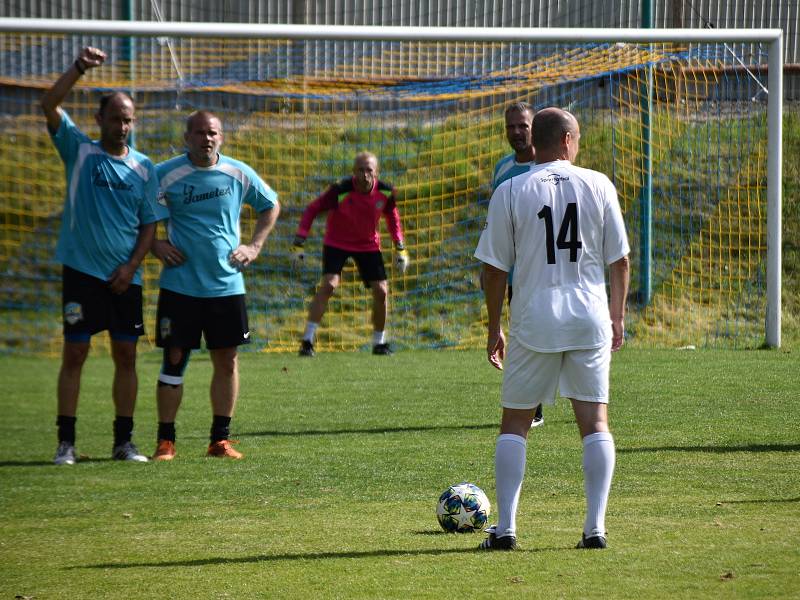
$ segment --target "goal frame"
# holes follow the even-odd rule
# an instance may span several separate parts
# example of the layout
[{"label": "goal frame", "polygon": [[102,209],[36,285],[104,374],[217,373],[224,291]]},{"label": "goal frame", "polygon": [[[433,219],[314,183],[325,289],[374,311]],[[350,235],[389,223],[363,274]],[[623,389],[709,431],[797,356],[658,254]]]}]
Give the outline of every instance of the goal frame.
[{"label": "goal frame", "polygon": [[112,36],[215,37],[308,40],[409,41],[440,42],[514,42],[547,43],[565,42],[586,43],[596,42],[607,43],[764,43],[768,52],[767,145],[767,297],[765,327],[765,342],[768,347],[781,347],[782,235],[782,163],[783,33],[781,29],[731,29],[527,28],[412,27],[404,26],[348,26],[127,21],[113,20],[46,19],[0,18],[0,33],[86,34]]}]

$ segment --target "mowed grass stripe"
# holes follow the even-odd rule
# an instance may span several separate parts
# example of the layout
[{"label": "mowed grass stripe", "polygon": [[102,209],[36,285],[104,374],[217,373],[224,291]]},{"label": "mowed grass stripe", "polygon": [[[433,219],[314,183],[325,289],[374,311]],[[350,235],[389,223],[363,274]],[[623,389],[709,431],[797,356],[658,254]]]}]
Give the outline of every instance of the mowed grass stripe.
[{"label": "mowed grass stripe", "polygon": [[[792,352],[627,350],[615,355],[612,367],[611,423],[617,444],[617,466],[607,518],[610,547],[606,552],[575,552],[584,513],[580,442],[567,401],[545,408],[545,426],[531,433],[519,521],[520,552],[489,556],[472,552],[481,535],[448,535],[439,531],[434,513],[437,497],[447,485],[463,480],[475,481],[495,501],[493,462],[501,374],[487,364],[482,352],[428,351],[402,352],[388,358],[362,353],[324,353],[309,361],[292,355],[250,354],[241,357],[241,396],[232,430],[246,459],[230,462],[204,458],[210,421],[208,356],[194,355],[186,374],[186,390],[178,421],[178,457],[171,463],[136,465],[111,462],[110,359],[94,356],[86,364],[78,423],[78,450],[91,458],[73,467],[53,467],[56,360],[5,356],[0,359],[4,388],[0,429],[0,595],[45,598],[438,598],[458,592],[477,598],[512,597],[719,598],[796,598],[800,501],[800,410],[797,406],[798,357]],[[135,439],[145,453],[153,452],[156,428],[154,391],[160,356],[142,355]]]}]

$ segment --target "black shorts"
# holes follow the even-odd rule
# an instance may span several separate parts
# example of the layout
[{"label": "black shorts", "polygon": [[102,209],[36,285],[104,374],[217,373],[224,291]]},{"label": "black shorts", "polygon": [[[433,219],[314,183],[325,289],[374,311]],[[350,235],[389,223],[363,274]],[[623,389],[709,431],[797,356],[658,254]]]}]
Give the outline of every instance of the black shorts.
[{"label": "black shorts", "polygon": [[349,257],[353,258],[356,264],[365,287],[370,287],[370,283],[374,281],[383,281],[387,279],[385,268],[381,251],[363,252],[355,252],[324,245],[323,248],[323,273],[340,275],[345,263]]},{"label": "black shorts", "polygon": [[89,341],[91,335],[107,329],[114,340],[134,341],[144,333],[141,285],[131,284],[123,294],[116,294],[111,291],[108,282],[64,265],[62,269],[62,299],[63,331],[66,341],[77,342]]},{"label": "black shorts", "polygon": [[163,348],[182,348],[195,349],[200,348],[201,334],[205,339],[207,349],[228,348],[250,343],[250,335],[244,294],[238,295],[205,298],[186,295],[161,288],[159,295],[156,322],[156,346]]}]

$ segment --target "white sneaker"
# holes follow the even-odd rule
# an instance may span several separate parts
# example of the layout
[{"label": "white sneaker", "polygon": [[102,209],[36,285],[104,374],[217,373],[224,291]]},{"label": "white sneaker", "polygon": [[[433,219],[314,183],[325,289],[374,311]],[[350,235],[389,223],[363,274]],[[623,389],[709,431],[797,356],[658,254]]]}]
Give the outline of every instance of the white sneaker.
[{"label": "white sneaker", "polygon": [[532,429],[543,425],[544,423],[544,418],[542,417],[538,419],[534,418],[531,423],[530,428]]},{"label": "white sneaker", "polygon": [[115,460],[119,460],[135,462],[148,462],[148,458],[140,453],[136,447],[132,442],[128,441],[115,447],[112,453],[112,458]]},{"label": "white sneaker", "polygon": [[74,445],[62,440],[59,445],[53,461],[55,465],[73,465],[76,461],[76,450]]}]

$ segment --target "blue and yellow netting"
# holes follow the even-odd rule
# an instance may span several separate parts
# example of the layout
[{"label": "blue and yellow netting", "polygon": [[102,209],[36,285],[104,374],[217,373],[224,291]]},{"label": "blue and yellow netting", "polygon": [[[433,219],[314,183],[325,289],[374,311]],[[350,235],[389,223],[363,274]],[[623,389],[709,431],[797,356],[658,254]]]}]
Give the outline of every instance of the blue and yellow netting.
[{"label": "blue and yellow netting", "polygon": [[[508,103],[523,100],[537,108],[557,104],[573,111],[582,125],[582,151],[577,163],[608,173],[618,188],[633,247],[633,293],[638,281],[644,92],[651,76],[654,96],[650,114],[653,173],[653,299],[644,306],[631,299],[630,342],[645,345],[758,346],[763,340],[766,247],[766,111],[758,74],[736,67],[735,55],[756,66],[762,59],[755,51],[720,45],[692,46],[601,44],[586,45],[362,42],[196,39],[137,39],[2,35],[0,39],[0,124],[6,149],[0,156],[0,351],[55,353],[60,349],[60,268],[53,259],[64,190],[63,168],[49,140],[37,104],[40,94],[71,62],[82,45],[91,44],[109,51],[109,63],[83,77],[64,105],[89,135],[97,135],[92,117],[100,94],[111,89],[131,90],[137,103],[136,147],[159,162],[181,151],[185,115],[198,107],[218,112],[227,136],[222,151],[253,166],[279,194],[284,212],[258,263],[246,275],[254,350],[295,351],[305,320],[307,303],[320,276],[322,220],[316,222],[307,246],[313,260],[300,272],[291,267],[289,247],[302,209],[331,182],[349,174],[354,154],[366,148],[380,157],[381,178],[396,184],[412,263],[405,276],[389,268],[390,291],[389,338],[398,347],[481,347],[484,339],[482,299],[473,251],[482,227],[494,163],[510,151],[504,138],[503,110]],[[369,347],[371,299],[350,267],[318,333],[321,349],[356,349]],[[159,266],[153,258],[145,264],[146,325],[152,335]],[[243,237],[248,238],[254,216],[244,216]],[[385,235],[387,265],[393,252]]]}]

